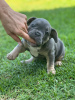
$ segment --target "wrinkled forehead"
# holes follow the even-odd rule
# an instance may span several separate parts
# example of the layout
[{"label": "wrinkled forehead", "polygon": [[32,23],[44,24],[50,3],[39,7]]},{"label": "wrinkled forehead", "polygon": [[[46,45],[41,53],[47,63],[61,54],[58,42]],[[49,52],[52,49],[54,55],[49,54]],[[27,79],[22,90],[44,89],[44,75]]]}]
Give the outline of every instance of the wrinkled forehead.
[{"label": "wrinkled forehead", "polygon": [[37,25],[35,26],[46,27],[51,27],[49,23],[46,19],[40,18],[36,18],[35,20],[30,23],[34,25],[33,26]]}]

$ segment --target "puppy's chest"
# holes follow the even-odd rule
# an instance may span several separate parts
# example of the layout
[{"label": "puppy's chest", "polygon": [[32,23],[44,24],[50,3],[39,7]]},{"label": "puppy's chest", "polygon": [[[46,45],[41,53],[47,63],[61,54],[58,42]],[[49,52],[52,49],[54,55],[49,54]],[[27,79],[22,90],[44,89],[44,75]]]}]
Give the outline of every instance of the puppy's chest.
[{"label": "puppy's chest", "polygon": [[39,53],[39,51],[41,47],[36,47],[28,46],[28,48],[30,51],[31,55],[35,56],[33,57],[38,57]]}]

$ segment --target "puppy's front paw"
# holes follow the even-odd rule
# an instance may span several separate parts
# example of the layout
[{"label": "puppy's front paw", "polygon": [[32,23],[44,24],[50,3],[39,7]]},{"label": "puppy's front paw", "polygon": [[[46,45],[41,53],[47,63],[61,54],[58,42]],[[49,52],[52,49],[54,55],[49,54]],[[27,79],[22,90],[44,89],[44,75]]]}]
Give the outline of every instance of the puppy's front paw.
[{"label": "puppy's front paw", "polygon": [[51,73],[55,75],[56,73],[55,69],[50,69],[50,70],[46,72],[49,74]]},{"label": "puppy's front paw", "polygon": [[56,61],[55,64],[57,66],[61,66],[62,64],[62,62],[60,61]]},{"label": "puppy's front paw", "polygon": [[53,73],[51,74],[56,74],[55,67],[54,69],[54,64],[50,66],[47,66],[47,72],[48,74]]},{"label": "puppy's front paw", "polygon": [[7,59],[12,60],[16,59],[15,58],[15,56],[13,56],[10,52],[8,55],[7,53]]}]

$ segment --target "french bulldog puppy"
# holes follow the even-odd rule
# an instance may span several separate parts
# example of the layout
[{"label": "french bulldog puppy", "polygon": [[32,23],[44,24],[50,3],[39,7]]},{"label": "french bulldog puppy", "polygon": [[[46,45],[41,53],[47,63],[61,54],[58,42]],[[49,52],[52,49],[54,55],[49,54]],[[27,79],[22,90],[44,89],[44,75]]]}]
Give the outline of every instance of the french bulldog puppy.
[{"label": "french bulldog puppy", "polygon": [[31,53],[32,57],[29,59],[21,62],[29,63],[35,59],[38,58],[42,59],[44,56],[47,60],[47,73],[49,74],[50,72],[54,74],[56,73],[54,66],[54,65],[58,65],[61,66],[62,62],[61,62],[65,54],[65,47],[63,43],[58,37],[56,30],[52,28],[50,24],[47,20],[42,18],[37,18],[33,17],[31,18],[27,21],[28,27],[28,33],[30,37],[36,41],[36,43],[34,44],[28,41],[23,38],[22,41],[22,45],[20,45],[18,44],[8,55],[7,53],[7,58],[10,60],[14,60],[19,54],[20,53],[21,53],[27,50]]}]

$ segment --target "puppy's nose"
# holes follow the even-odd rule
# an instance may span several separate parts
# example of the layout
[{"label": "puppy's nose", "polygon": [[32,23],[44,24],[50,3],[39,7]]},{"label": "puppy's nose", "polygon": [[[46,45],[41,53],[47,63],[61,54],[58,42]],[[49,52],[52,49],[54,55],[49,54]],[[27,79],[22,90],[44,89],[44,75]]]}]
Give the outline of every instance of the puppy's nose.
[{"label": "puppy's nose", "polygon": [[40,32],[36,32],[35,35],[37,36],[41,36]]}]

